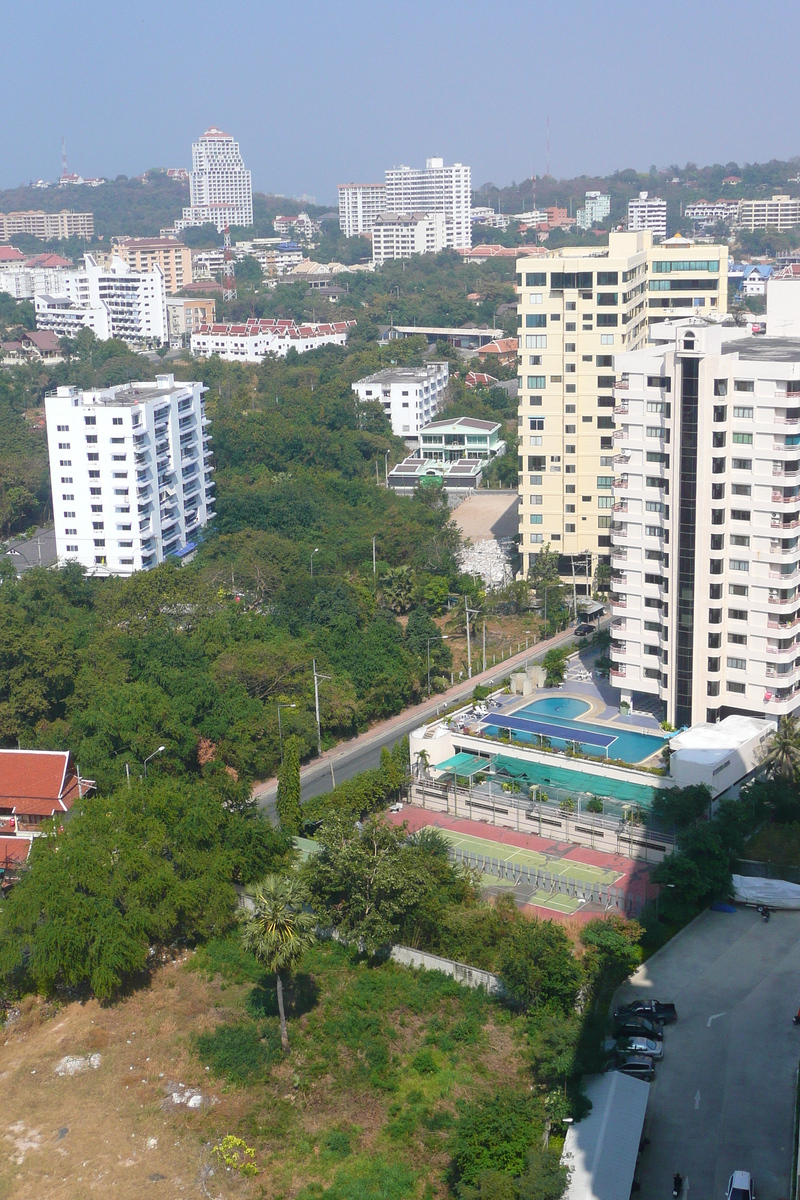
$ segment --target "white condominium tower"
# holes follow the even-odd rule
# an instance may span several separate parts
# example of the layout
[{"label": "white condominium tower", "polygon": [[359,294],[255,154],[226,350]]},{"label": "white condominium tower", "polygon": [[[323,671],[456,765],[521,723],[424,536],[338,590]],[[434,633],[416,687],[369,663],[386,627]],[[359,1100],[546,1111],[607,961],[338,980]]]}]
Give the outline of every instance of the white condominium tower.
[{"label": "white condominium tower", "polygon": [[197,382],[175,382],[173,375],[159,375],[156,380],[87,391],[63,385],[45,399],[52,496],[59,564],[75,561],[96,575],[125,575],[157,565],[169,555],[183,556],[194,547],[193,539],[213,516],[210,436],[203,401],[204,386]]},{"label": "white condominium tower", "polygon": [[745,329],[688,319],[651,328],[653,343],[635,352],[615,355],[619,424],[615,454],[612,568],[612,681],[630,703],[643,693],[663,700],[667,719],[676,726],[721,719],[732,713],[779,716],[796,712],[800,699],[800,338],[749,337]]},{"label": "white condominium tower", "polygon": [[386,211],[394,214],[429,213],[445,213],[445,245],[454,248],[471,248],[471,168],[458,163],[445,168],[442,157],[427,158],[425,170],[401,166],[385,170]]},{"label": "white condominium tower", "polygon": [[229,135],[212,126],[192,146],[192,170],[190,174],[190,206],[183,209],[183,218],[175,223],[176,230],[211,222],[221,231],[228,225],[249,227],[253,225],[253,214],[251,172],[245,168],[238,143]]},{"label": "white condominium tower", "polygon": [[657,197],[650,197],[647,191],[642,191],[636,199],[628,200],[628,230],[633,231],[648,230],[652,231],[654,237],[666,238],[667,206],[666,201]]},{"label": "white condominium tower", "polygon": [[384,184],[356,184],[352,183],[338,186],[339,214],[339,227],[346,238],[365,234],[370,232],[378,215],[386,210],[386,189]]},{"label": "white condominium tower", "polygon": [[685,314],[685,305],[709,311],[725,310],[727,294],[727,247],[694,245],[686,239],[664,246],[653,246],[651,232],[610,233],[608,248],[563,247],[535,260],[524,258],[517,261],[519,348],[519,437],[520,548],[525,575],[545,544],[561,556],[561,572],[568,579],[577,576],[577,594],[589,594],[597,565],[609,565],[616,438],[614,355],[644,346],[650,318]]}]

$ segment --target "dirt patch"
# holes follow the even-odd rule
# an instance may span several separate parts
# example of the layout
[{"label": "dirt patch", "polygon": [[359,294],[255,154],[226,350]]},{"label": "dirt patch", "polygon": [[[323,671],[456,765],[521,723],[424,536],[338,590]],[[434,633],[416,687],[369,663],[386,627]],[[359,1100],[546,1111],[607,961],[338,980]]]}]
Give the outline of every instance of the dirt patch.
[{"label": "dirt patch", "polygon": [[465,538],[475,542],[489,538],[514,537],[518,531],[517,505],[518,501],[516,490],[499,492],[478,492],[469,497],[454,510],[453,519]]}]

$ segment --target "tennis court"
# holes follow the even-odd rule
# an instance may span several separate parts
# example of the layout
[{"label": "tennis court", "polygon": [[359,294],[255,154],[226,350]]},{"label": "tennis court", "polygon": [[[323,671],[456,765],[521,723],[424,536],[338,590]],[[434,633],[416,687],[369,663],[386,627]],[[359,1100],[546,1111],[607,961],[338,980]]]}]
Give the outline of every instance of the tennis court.
[{"label": "tennis court", "polygon": [[453,847],[468,853],[497,859],[524,867],[545,867],[550,874],[565,877],[587,883],[614,884],[621,876],[620,871],[590,865],[571,859],[560,858],[524,848],[446,829],[435,826]]}]

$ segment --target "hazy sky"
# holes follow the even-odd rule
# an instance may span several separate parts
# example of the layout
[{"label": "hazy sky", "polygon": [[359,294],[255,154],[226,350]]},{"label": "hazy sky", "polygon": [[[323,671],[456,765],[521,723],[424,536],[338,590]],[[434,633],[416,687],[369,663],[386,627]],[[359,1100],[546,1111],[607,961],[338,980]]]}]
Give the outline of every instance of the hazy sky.
[{"label": "hazy sky", "polygon": [[800,153],[800,97],[796,81],[800,5],[762,0],[700,0],[672,2],[493,0],[242,0],[226,3],[206,0],[0,0],[3,69],[0,78],[0,188],[60,174],[60,136],[65,135],[69,169],[85,175],[135,175],[152,166],[190,166],[190,142],[212,123],[237,136],[257,190],[315,195],[320,203],[335,201],[337,182],[381,180],[384,167],[401,163],[421,166],[430,154],[471,164],[474,187],[489,180],[501,185],[546,171],[546,118],[550,114],[550,173],[560,176],[693,162],[762,161]]}]

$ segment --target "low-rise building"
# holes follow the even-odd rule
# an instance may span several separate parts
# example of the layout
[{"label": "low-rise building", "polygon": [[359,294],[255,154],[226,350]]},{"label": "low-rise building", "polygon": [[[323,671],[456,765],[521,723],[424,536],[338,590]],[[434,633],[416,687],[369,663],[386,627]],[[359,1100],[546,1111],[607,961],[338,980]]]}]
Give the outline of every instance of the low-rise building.
[{"label": "low-rise building", "polygon": [[150,382],[131,383],[86,391],[63,385],[45,397],[52,498],[59,563],[77,562],[94,575],[127,575],[156,565],[171,555],[182,556],[193,549],[195,537],[214,515],[210,434],[203,401],[204,386],[198,382],[178,382],[167,373]]},{"label": "low-rise building", "polygon": [[407,458],[392,468],[388,477],[388,487],[402,495],[411,495],[418,487],[443,489],[447,494],[467,494],[477,489],[481,482],[485,461],[472,459],[460,459],[449,462],[437,462],[415,455]]},{"label": "low-rise building", "polygon": [[30,838],[41,832],[42,823],[51,818],[66,817],[76,800],[90,794],[95,787],[94,780],[82,779],[68,751],[0,749],[0,833],[4,837],[13,836]]},{"label": "low-rise building", "polygon": [[198,330],[204,325],[212,325],[215,319],[215,301],[209,298],[193,297],[168,297],[166,301],[169,339],[171,346],[187,345],[192,333]]},{"label": "low-rise building", "polygon": [[43,240],[63,239],[74,237],[90,240],[94,237],[94,217],[92,213],[79,213],[66,209],[56,213],[47,213],[37,210],[11,212],[7,214],[0,213],[0,242],[8,241],[18,234],[29,234]]},{"label": "low-rise building", "polygon": [[768,264],[749,264],[744,268],[738,290],[742,296],[766,296],[768,282],[772,273],[772,266]]},{"label": "low-rise building", "polygon": [[483,362],[488,361],[501,364],[510,364],[516,362],[518,351],[518,339],[511,337],[495,339],[479,348],[476,356]]},{"label": "low-rise building", "polygon": [[579,209],[576,215],[576,222],[579,229],[586,231],[590,230],[594,225],[602,223],[610,214],[610,195],[595,191],[586,191],[585,196],[585,203],[583,208]]},{"label": "low-rise building", "polygon": [[392,367],[384,369],[353,383],[352,388],[362,403],[380,402],[395,435],[414,441],[422,428],[432,420],[442,405],[449,378],[449,366],[447,362],[429,362],[421,367]]},{"label": "low-rise building", "polygon": [[773,228],[780,232],[787,230],[800,224],[800,198],[793,198],[785,194],[775,194],[770,199],[740,200],[737,221],[738,227],[752,231],[756,229]]},{"label": "low-rise building", "polygon": [[702,200],[686,205],[684,212],[685,218],[704,228],[712,228],[719,223],[730,227],[737,221],[739,212],[739,201],[717,201],[713,202]]},{"label": "low-rise building", "polygon": [[165,287],[167,295],[176,294],[193,281],[191,251],[187,246],[173,237],[161,237],[157,238],[133,238],[120,242],[115,249],[117,253],[135,272],[147,272],[157,264],[164,274]]},{"label": "low-rise building", "polygon": [[463,460],[481,460],[486,462],[505,453],[507,443],[501,438],[502,423],[467,417],[459,417],[450,421],[444,420],[430,422],[421,429],[419,435],[419,456],[428,460],[445,463],[457,462]]},{"label": "low-rise building", "polygon": [[198,358],[217,355],[225,361],[242,362],[260,362],[269,354],[284,358],[292,348],[301,353],[327,345],[345,345],[349,330],[357,324],[354,320],[329,323],[305,323],[298,326],[293,320],[275,319],[253,320],[240,324],[221,324],[203,325],[191,335],[191,353]]},{"label": "low-rise building", "polygon": [[468,324],[460,327],[409,326],[391,325],[386,331],[385,340],[390,341],[404,338],[424,336],[431,346],[439,341],[445,341],[456,348],[472,350],[478,349],[495,340],[503,337],[503,329]]},{"label": "low-rise building", "polygon": [[446,247],[446,221],[444,212],[427,213],[383,213],[376,217],[372,227],[373,261],[377,267],[386,261],[410,257],[417,254],[438,253]]},{"label": "low-rise building", "polygon": [[278,215],[273,222],[273,227],[276,233],[282,236],[292,235],[301,237],[307,241],[311,241],[314,235],[320,233],[320,226],[318,222],[312,220],[306,211],[295,215]]}]

